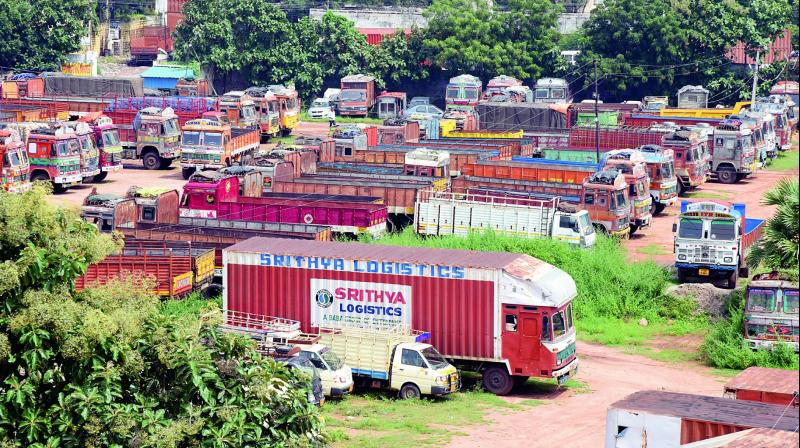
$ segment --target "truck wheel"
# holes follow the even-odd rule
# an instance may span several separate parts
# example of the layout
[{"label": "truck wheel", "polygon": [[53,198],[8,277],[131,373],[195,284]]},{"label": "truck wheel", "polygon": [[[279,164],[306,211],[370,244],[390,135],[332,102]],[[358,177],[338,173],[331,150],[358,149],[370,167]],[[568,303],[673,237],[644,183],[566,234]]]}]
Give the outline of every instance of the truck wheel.
[{"label": "truck wheel", "polygon": [[679,197],[681,197],[685,196],[685,190],[686,190],[681,181],[678,181],[677,186],[677,193]]},{"label": "truck wheel", "polygon": [[661,214],[664,210],[666,206],[665,204],[661,203],[655,203],[654,201],[654,206],[652,211],[651,212],[653,216],[657,216]]},{"label": "truck wheel", "polygon": [[513,379],[514,384],[514,388],[522,388],[527,382],[529,378],[528,376],[514,376]]},{"label": "truck wheel", "polygon": [[685,269],[679,268],[677,268],[677,278],[679,283],[686,283],[688,277]]},{"label": "truck wheel", "polygon": [[737,180],[737,174],[734,169],[728,168],[721,168],[717,171],[717,175],[720,182],[726,184],[734,184]]},{"label": "truck wheel", "polygon": [[93,177],[93,181],[94,183],[98,183],[103,181],[107,178],[108,172],[106,171],[102,171],[102,172],[98,174]]},{"label": "truck wheel", "polygon": [[188,180],[195,171],[195,168],[191,167],[187,167],[189,168],[182,168],[182,176],[184,180]]},{"label": "truck wheel", "polygon": [[413,384],[409,383],[402,386],[399,393],[399,397],[404,400],[413,399],[418,399],[421,397],[421,393],[418,387]]},{"label": "truck wheel", "polygon": [[737,284],[738,276],[738,270],[734,270],[728,277],[724,287],[727,289],[735,289]]},{"label": "truck wheel", "polygon": [[290,135],[292,131],[292,129],[282,129],[280,132],[281,135],[285,137]]},{"label": "truck wheel", "polygon": [[169,168],[172,164],[173,163],[173,159],[161,159],[159,166],[159,169],[165,169]]},{"label": "truck wheel", "polygon": [[513,380],[505,369],[498,367],[490,367],[483,372],[483,385],[486,390],[496,395],[503,396],[511,392],[514,385]]},{"label": "truck wheel", "polygon": [[638,225],[630,225],[629,229],[629,235],[633,235],[634,234],[638,231],[639,227]]},{"label": "truck wheel", "polygon": [[142,161],[144,168],[150,170],[155,170],[159,168],[161,164],[160,156],[153,152],[149,152],[143,156]]}]

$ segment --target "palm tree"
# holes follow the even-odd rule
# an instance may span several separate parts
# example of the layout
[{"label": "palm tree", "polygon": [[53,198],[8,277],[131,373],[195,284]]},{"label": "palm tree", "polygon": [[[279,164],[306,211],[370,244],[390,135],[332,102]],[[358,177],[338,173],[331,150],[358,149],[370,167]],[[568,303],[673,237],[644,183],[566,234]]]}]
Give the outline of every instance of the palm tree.
[{"label": "palm tree", "polygon": [[778,207],[774,215],[767,221],[762,238],[751,249],[747,256],[748,265],[756,267],[762,264],[771,269],[787,269],[794,270],[798,268],[800,241],[800,189],[797,178],[782,178],[774,188],[765,194],[762,203],[766,205],[774,205]]}]

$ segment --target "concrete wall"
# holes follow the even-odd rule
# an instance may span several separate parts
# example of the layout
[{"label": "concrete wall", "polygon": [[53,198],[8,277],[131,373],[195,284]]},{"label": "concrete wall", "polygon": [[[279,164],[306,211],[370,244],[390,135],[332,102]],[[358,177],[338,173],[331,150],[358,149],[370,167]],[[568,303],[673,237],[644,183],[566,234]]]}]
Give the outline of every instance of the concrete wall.
[{"label": "concrete wall", "polygon": [[[427,25],[427,20],[423,17],[421,8],[388,8],[386,9],[331,9],[330,11],[347,18],[354,22],[356,28],[393,28],[400,29],[411,28],[412,26],[423,27]],[[311,8],[308,15],[313,19],[319,20],[328,10],[320,8]]]}]

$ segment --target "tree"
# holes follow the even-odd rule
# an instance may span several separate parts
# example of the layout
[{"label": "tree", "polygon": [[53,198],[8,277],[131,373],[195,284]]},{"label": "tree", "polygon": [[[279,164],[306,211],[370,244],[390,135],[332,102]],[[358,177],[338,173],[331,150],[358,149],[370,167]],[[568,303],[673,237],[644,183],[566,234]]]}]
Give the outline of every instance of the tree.
[{"label": "tree", "polygon": [[483,79],[503,74],[527,80],[534,80],[542,75],[553,71],[558,53],[557,13],[561,10],[553,2],[545,0],[509,0],[504,9],[491,7],[488,2],[471,0],[435,0],[426,12],[428,22],[422,54],[434,64],[455,72],[469,72]]},{"label": "tree", "polygon": [[21,196],[0,192],[0,327],[0,446],[41,447],[111,446],[170,447],[306,446],[321,443],[321,422],[316,409],[307,400],[309,388],[303,378],[255,352],[249,339],[219,332],[220,311],[209,308],[200,320],[160,314],[159,300],[123,281],[77,293],[72,288],[73,280],[88,267],[118,247],[115,241],[79,219],[75,210],[56,209],[46,203],[46,189],[38,186]]},{"label": "tree", "polygon": [[748,265],[755,267],[762,265],[774,270],[785,269],[796,270],[800,261],[800,189],[797,179],[782,178],[774,188],[766,193],[762,201],[764,205],[777,206],[777,210],[767,223],[762,238],[750,250],[747,256]]},{"label": "tree", "polygon": [[81,37],[86,35],[85,24],[97,18],[94,14],[95,2],[82,0],[0,0],[0,39],[0,65],[18,70],[57,70],[65,59],[66,54],[79,50]]},{"label": "tree", "polygon": [[366,41],[366,37],[355,29],[351,20],[328,11],[322,17],[316,28],[319,39],[317,47],[317,60],[321,62],[327,83],[338,83],[339,79],[345,75],[365,73],[370,58],[371,48]]},{"label": "tree", "polygon": [[367,71],[379,80],[379,87],[384,88],[390,85],[399,85],[406,81],[415,81],[426,79],[429,75],[420,57],[420,52],[424,38],[419,29],[414,28],[408,36],[401,32],[385,37],[379,44],[371,48]]}]

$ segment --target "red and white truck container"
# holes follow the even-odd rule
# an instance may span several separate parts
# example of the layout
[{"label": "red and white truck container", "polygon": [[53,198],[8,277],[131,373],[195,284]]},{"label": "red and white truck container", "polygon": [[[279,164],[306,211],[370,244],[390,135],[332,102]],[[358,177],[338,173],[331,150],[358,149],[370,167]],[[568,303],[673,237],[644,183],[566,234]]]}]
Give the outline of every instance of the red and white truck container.
[{"label": "red and white truck container", "polygon": [[502,396],[531,377],[555,378],[561,384],[578,372],[572,302],[577,293],[573,279],[560,269],[524,254],[486,252],[424,248],[392,247],[359,243],[292,241],[270,238],[253,238],[223,251],[223,309],[237,312],[281,316],[301,322],[304,332],[313,332],[320,328],[362,327],[388,330],[399,325],[423,330],[431,334],[430,342],[456,367],[482,373],[485,389]]},{"label": "red and white truck container", "polygon": [[743,400],[787,406],[791,405],[797,408],[800,403],[798,399],[798,384],[800,384],[800,373],[796,370],[788,370],[775,368],[757,367],[753,366],[746,369],[727,382],[724,387],[724,396],[738,400]]}]

